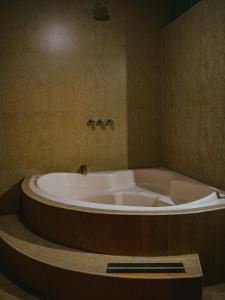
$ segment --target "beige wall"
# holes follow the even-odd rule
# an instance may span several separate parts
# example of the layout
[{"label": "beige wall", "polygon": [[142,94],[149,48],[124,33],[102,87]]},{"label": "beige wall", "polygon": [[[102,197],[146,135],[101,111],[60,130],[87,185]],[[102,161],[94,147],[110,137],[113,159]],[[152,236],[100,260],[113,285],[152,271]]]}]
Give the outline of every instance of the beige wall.
[{"label": "beige wall", "polygon": [[[80,164],[85,163],[90,170],[123,169],[129,166],[149,166],[158,164],[158,128],[154,125],[158,117],[154,110],[158,108],[159,99],[158,68],[159,61],[157,54],[159,41],[157,19],[161,7],[145,6],[150,1],[133,1],[105,0],[104,2],[109,8],[112,19],[107,22],[96,22],[92,17],[93,0],[63,0],[28,0],[16,1],[1,1],[0,6],[0,163],[0,195],[26,175],[42,172],[57,171],[76,171]],[[85,125],[89,115],[108,117],[114,117],[116,124],[115,130],[97,128],[93,131]],[[141,113],[141,117],[133,123],[133,118]],[[148,119],[149,113],[152,117],[149,125]],[[149,15],[155,18],[149,22]],[[140,146],[144,148],[140,153]],[[129,133],[131,137],[128,142]]]},{"label": "beige wall", "polygon": [[163,32],[164,36],[164,66],[162,108],[162,119],[163,165],[202,181],[225,189],[225,0],[206,0],[201,2],[165,28]]},{"label": "beige wall", "polygon": [[[40,172],[61,171],[75,171],[81,163],[87,164],[90,170],[99,170],[147,167],[163,165],[208,183],[225,188],[223,176],[225,167],[225,91],[224,36],[225,2],[221,0],[209,0],[203,1],[165,28],[160,36],[160,29],[167,19],[168,2],[164,0],[157,1],[137,0],[133,1],[105,0],[104,3],[109,7],[112,18],[107,22],[96,22],[91,15],[94,2],[77,0],[38,0],[17,0],[0,2],[0,176],[0,195],[24,176]],[[90,115],[116,118],[116,130],[96,128],[93,132],[85,123]],[[160,86],[162,65],[163,67],[162,90]],[[161,37],[163,41],[163,55],[161,59]]]},{"label": "beige wall", "polygon": [[161,58],[160,53],[161,49],[160,38],[160,33],[162,26],[166,19],[165,12],[165,0],[157,1],[136,1],[130,1],[127,28],[127,89],[128,141],[128,163],[130,168],[135,168],[159,166],[161,158],[160,139],[161,130],[160,129],[160,110],[161,100],[160,89],[160,80],[161,72],[160,68]]},{"label": "beige wall", "polygon": [[[0,193],[4,192],[23,176],[41,171],[75,171],[81,163],[85,163],[92,170],[127,168],[127,164],[126,75],[125,21],[123,15],[125,9],[120,10],[120,1],[109,0],[104,2],[109,6],[112,19],[108,22],[96,22],[92,15],[94,2],[90,0],[81,1],[51,1],[17,0],[15,1],[3,1],[0,5],[0,64],[1,68],[0,83]],[[116,123],[116,130],[96,128],[94,132],[85,124],[90,115],[107,117],[114,116]]]}]

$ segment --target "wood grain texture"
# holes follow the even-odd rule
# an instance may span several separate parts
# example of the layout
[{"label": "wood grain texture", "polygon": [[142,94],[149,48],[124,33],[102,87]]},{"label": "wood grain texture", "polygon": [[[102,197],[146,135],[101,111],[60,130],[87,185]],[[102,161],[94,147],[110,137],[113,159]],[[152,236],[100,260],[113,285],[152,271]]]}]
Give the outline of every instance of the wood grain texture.
[{"label": "wood grain texture", "polygon": [[220,188],[225,188],[225,86],[225,62],[224,58],[225,48],[225,2],[222,0],[206,0],[201,2],[169,25],[163,31],[163,50],[164,54],[163,67],[163,84],[162,89],[163,93],[162,102],[162,135],[163,165],[203,182],[216,186]]},{"label": "wood grain texture", "polygon": [[47,296],[53,299],[68,299],[75,298],[79,300],[84,300],[92,298],[101,300],[106,299],[112,300],[120,298],[127,300],[137,299],[144,300],[150,296],[159,300],[187,300],[191,299],[196,300],[201,300],[202,293],[201,278],[185,278],[165,280],[156,279],[152,280],[140,279],[135,279],[135,285],[133,278],[109,277],[83,273],[59,268],[35,260],[17,252],[12,248],[0,241],[0,245],[2,250],[1,262],[7,271],[13,278],[22,283],[25,287],[37,292],[40,296]]},{"label": "wood grain texture", "polygon": [[196,213],[191,213],[176,215],[173,214],[165,215],[122,214],[124,213],[115,214],[95,212],[79,211],[59,207],[33,199],[24,193],[22,202],[24,222],[32,231],[45,238],[56,243],[78,249],[98,253],[117,255],[140,256],[154,256],[181,255],[193,253],[198,253],[200,258],[204,276],[204,285],[222,283],[225,279],[225,259],[224,255],[225,251],[224,232],[221,228],[225,228],[225,209],[214,210]]},{"label": "wood grain texture", "polygon": [[[104,255],[81,251],[63,247],[43,239],[37,236],[24,227],[20,221],[18,215],[5,216],[0,218],[0,252],[1,250],[0,262],[9,275],[20,283],[44,296],[49,296],[50,299],[101,299],[135,299],[148,299],[150,294],[155,299],[163,300],[186,299],[193,299],[200,300],[202,285],[202,274],[198,256],[196,255],[175,256],[157,257],[153,258],[147,257],[114,256]],[[107,265],[111,262],[151,262],[155,263],[160,262],[168,263],[175,262],[182,262],[187,273],[181,276],[177,274],[170,275],[160,278],[158,276],[148,277],[137,276],[133,277],[115,274],[106,273]]]}]

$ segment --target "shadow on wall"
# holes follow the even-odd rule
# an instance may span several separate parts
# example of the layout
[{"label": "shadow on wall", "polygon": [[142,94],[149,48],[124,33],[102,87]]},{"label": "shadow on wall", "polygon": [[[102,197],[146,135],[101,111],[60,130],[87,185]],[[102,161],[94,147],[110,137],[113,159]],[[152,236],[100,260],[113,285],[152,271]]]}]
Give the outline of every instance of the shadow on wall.
[{"label": "shadow on wall", "polygon": [[21,201],[22,195],[21,184],[24,178],[21,180],[8,190],[1,196],[0,197],[0,215],[11,214],[19,212],[21,208]]}]

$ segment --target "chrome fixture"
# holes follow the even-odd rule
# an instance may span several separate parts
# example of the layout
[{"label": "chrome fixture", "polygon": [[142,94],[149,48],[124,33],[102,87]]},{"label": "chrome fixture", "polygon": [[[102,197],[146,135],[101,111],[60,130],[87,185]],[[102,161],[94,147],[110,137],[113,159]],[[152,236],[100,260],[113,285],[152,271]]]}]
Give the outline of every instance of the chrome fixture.
[{"label": "chrome fixture", "polygon": [[219,191],[215,191],[217,196],[217,199],[225,199],[225,195],[221,195]]},{"label": "chrome fixture", "polygon": [[216,193],[217,199],[225,199],[225,195],[221,195],[219,190],[217,188],[211,187],[210,188],[211,190]]},{"label": "chrome fixture", "polygon": [[108,9],[105,5],[100,3],[96,3],[93,9],[94,19],[98,21],[106,21],[110,19],[109,12],[108,14]]},{"label": "chrome fixture", "polygon": [[114,126],[114,119],[112,118],[108,118],[106,121],[106,125],[109,126]]},{"label": "chrome fixture", "polygon": [[77,173],[83,174],[87,174],[87,166],[85,165],[80,165],[79,169],[78,169]]},{"label": "chrome fixture", "polygon": [[104,127],[106,124],[106,122],[104,118],[101,118],[97,120],[96,125]]},{"label": "chrome fixture", "polygon": [[86,124],[88,125],[86,126],[91,126],[91,127],[93,130],[96,125],[101,127],[104,128],[106,127],[104,126],[108,126],[112,128],[113,130],[115,123],[114,118],[110,117],[107,119],[106,119],[102,117],[103,118],[99,118],[97,119],[96,117],[90,116]]},{"label": "chrome fixture", "polygon": [[90,117],[87,123],[88,126],[95,126],[96,122],[96,121],[95,117]]}]

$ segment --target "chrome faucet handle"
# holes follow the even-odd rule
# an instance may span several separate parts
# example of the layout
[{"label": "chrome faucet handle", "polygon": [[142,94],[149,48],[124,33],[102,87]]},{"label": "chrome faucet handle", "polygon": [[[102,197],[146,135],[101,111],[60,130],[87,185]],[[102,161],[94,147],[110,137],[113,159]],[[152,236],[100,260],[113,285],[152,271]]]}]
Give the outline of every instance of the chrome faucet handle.
[{"label": "chrome faucet handle", "polygon": [[115,122],[114,123],[114,119],[110,117],[110,119],[109,117],[106,121],[106,125],[111,126],[113,126]]},{"label": "chrome faucet handle", "polygon": [[106,122],[104,118],[101,118],[97,120],[96,125],[104,127],[106,124]]},{"label": "chrome faucet handle", "polygon": [[96,124],[96,120],[95,117],[90,117],[87,123],[88,126],[94,126]]}]

